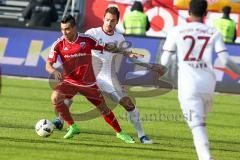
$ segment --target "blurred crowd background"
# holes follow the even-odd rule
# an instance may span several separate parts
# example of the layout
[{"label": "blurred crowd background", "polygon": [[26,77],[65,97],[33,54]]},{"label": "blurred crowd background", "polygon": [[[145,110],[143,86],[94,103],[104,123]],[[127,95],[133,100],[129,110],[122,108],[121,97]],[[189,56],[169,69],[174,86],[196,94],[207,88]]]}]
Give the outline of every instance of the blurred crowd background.
[{"label": "blurred crowd background", "polygon": [[[117,27],[118,31],[123,33],[141,35],[160,37],[166,37],[167,32],[175,25],[188,22],[188,0],[0,0],[0,26],[17,27],[26,27],[50,30],[58,30],[61,19],[64,14],[70,14],[74,15],[78,22],[79,31],[82,32],[90,28],[99,26],[103,22],[101,22],[105,8],[109,6],[117,6],[121,13],[120,21]],[[215,21],[220,18],[231,19],[234,23],[236,31],[235,36],[235,43],[240,43],[240,29],[239,23],[240,19],[239,15],[240,11],[240,1],[236,0],[208,0],[209,4],[209,12],[205,21],[208,25],[214,26]],[[144,31],[137,32],[129,30],[129,25],[143,25]],[[131,24],[129,22],[136,17],[144,19],[143,15],[146,15],[147,21]],[[231,10],[226,10],[225,14],[229,12],[229,16],[223,15],[224,11],[223,8],[227,6]],[[137,5],[133,6],[135,1],[139,2],[142,6]],[[223,22],[219,25],[227,25],[228,22]],[[130,13],[134,11],[134,15],[130,15]]]}]

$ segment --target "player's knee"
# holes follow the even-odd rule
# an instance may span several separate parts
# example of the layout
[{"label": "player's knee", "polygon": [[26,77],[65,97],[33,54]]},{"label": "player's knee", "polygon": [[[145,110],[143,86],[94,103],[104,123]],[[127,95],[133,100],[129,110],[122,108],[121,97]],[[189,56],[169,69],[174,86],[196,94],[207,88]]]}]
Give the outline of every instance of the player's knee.
[{"label": "player's knee", "polygon": [[205,124],[205,116],[201,111],[191,110],[187,110],[189,111],[185,111],[184,114],[184,118],[186,121],[188,125],[191,129],[197,126],[204,126]]},{"label": "player's knee", "polygon": [[52,94],[51,96],[51,100],[52,104],[57,104],[56,101],[57,103],[57,99],[56,95]]},{"label": "player's knee", "polygon": [[135,106],[134,104],[129,97],[124,97],[120,100],[120,104],[128,111],[130,111],[134,110]]},{"label": "player's knee", "polygon": [[70,107],[72,105],[73,101],[74,100],[70,99],[66,98],[65,100],[64,98],[64,104]]},{"label": "player's knee", "polygon": [[204,117],[198,116],[194,116],[189,119],[186,119],[187,122],[190,129],[191,128],[192,129],[199,126],[205,126],[206,125],[205,122]]}]

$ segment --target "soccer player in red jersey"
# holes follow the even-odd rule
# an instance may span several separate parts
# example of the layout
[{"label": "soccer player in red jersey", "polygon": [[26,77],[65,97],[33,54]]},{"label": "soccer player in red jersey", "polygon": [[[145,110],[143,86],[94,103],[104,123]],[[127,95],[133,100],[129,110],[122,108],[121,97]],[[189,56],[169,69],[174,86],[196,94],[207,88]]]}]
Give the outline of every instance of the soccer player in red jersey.
[{"label": "soccer player in red jersey", "polygon": [[[110,49],[111,45],[107,44],[103,45],[98,44],[98,41],[89,36],[82,34],[78,34],[75,19],[70,15],[63,17],[61,24],[61,31],[63,36],[53,43],[48,60],[46,63],[46,70],[56,78],[60,81],[55,87],[51,97],[52,102],[55,108],[58,113],[70,127],[67,133],[64,137],[65,139],[72,138],[75,134],[79,134],[80,130],[79,126],[75,123],[72,117],[68,107],[64,102],[64,98],[67,96],[73,96],[78,93],[82,94],[93,104],[94,104],[103,116],[106,122],[113,127],[117,134],[117,137],[123,140],[128,143],[134,143],[135,141],[129,135],[122,131],[119,125],[117,120],[111,110],[107,107],[102,95],[97,86],[92,66],[92,58],[91,51],[92,49],[101,51]],[[63,74],[54,68],[53,65],[57,60],[58,55],[59,56],[63,64],[62,64],[64,72]]]}]

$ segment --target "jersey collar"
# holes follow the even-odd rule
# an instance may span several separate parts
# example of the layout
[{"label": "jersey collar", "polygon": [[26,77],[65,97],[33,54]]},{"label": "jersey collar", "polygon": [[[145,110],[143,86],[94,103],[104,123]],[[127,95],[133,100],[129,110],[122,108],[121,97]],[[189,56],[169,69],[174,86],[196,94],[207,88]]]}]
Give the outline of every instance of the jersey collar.
[{"label": "jersey collar", "polygon": [[77,37],[76,37],[75,41],[72,42],[67,40],[68,39],[64,39],[68,42],[67,43],[73,44],[77,42],[79,35],[79,33],[77,33]]},{"label": "jersey collar", "polygon": [[101,27],[102,30],[105,34],[109,36],[113,36],[115,32],[114,30],[113,34],[108,34],[108,33],[104,31],[103,27]]}]

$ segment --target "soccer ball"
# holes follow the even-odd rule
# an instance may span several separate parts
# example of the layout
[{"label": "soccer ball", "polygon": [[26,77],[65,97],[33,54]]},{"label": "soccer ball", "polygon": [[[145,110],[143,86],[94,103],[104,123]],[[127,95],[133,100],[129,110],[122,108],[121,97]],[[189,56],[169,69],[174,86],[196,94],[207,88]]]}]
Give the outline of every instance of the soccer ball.
[{"label": "soccer ball", "polygon": [[38,121],[35,126],[35,130],[38,135],[42,137],[46,137],[50,136],[54,129],[54,124],[50,121],[46,119],[42,119]]}]

